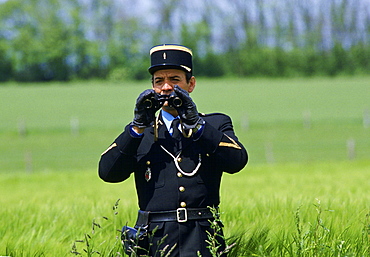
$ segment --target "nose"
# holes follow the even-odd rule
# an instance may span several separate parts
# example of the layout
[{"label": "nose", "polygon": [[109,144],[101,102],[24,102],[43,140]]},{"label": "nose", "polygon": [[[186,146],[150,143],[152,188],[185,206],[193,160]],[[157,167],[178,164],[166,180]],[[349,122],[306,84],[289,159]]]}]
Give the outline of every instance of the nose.
[{"label": "nose", "polygon": [[161,89],[163,95],[164,94],[170,94],[174,89],[174,87],[167,82],[165,83],[164,84]]}]

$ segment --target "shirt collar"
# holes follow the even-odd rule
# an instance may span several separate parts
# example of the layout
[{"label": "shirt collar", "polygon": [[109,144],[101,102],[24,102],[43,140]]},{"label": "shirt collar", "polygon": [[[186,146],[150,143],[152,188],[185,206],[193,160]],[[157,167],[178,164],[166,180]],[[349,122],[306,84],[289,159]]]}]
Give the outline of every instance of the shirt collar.
[{"label": "shirt collar", "polygon": [[172,130],[171,129],[171,126],[172,122],[175,118],[179,118],[179,116],[175,117],[174,117],[169,113],[165,111],[161,110],[161,113],[163,121],[164,122],[166,126],[168,131]]}]

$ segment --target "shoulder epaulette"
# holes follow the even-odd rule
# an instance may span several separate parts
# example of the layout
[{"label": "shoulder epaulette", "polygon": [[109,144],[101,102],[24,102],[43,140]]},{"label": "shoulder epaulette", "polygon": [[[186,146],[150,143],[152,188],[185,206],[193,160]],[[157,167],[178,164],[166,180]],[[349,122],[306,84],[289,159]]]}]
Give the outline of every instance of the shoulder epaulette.
[{"label": "shoulder epaulette", "polygon": [[220,113],[211,113],[207,114],[203,113],[199,113],[200,116],[203,117],[213,116],[220,115],[224,115],[226,114]]}]

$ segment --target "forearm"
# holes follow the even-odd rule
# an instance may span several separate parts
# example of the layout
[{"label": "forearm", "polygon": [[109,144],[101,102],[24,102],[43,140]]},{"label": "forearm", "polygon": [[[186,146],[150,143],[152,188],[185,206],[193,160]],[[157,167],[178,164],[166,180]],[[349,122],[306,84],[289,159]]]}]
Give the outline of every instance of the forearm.
[{"label": "forearm", "polygon": [[230,173],[234,173],[239,171],[244,168],[248,160],[247,152],[243,145],[240,143],[235,135],[231,123],[225,123],[223,127],[218,129],[214,128],[211,124],[205,123],[202,134],[199,138],[199,142],[213,161],[226,172]]},{"label": "forearm", "polygon": [[130,131],[130,126],[127,126],[122,134],[120,134],[112,144],[101,156],[99,163],[99,175],[101,179],[107,182],[119,182],[124,180],[128,178],[133,171],[135,170],[136,160],[135,156],[139,145],[141,141],[141,137],[135,137],[131,136]]}]

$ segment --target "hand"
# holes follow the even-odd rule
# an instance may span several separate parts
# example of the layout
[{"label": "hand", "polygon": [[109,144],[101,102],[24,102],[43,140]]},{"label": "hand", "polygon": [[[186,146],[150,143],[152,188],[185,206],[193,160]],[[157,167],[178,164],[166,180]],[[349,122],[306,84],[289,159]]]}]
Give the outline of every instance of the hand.
[{"label": "hand", "polygon": [[178,97],[182,100],[182,105],[178,107],[175,107],[182,121],[185,128],[185,129],[190,130],[188,129],[193,129],[199,124],[203,124],[204,120],[200,117],[195,104],[189,95],[189,93],[181,88],[177,85],[175,85],[174,90],[174,91]]},{"label": "hand", "polygon": [[155,98],[155,93],[153,89],[148,89],[141,93],[137,99],[136,104],[134,111],[134,118],[132,124],[132,125],[137,127],[141,129],[151,126],[150,125],[155,118],[155,114],[157,110],[159,110],[160,106],[154,105],[149,107],[148,104],[148,100],[151,101]]}]

